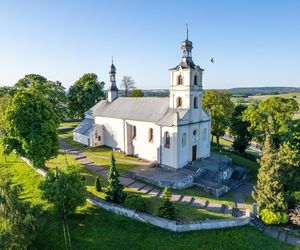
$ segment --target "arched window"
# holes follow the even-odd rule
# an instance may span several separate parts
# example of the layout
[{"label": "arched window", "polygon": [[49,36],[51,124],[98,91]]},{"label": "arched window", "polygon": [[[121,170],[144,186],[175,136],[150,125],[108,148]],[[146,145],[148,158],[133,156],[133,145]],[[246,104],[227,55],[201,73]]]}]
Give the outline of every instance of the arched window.
[{"label": "arched window", "polygon": [[194,85],[198,85],[198,79],[196,78],[198,78],[196,74],[194,77]]},{"label": "arched window", "polygon": [[206,141],[207,139],[207,130],[208,129],[204,128],[203,133],[203,141]]},{"label": "arched window", "polygon": [[197,129],[194,129],[193,132],[193,136],[196,136],[197,134]]},{"label": "arched window", "polygon": [[179,75],[177,79],[177,83],[178,85],[182,85],[183,83],[183,79],[182,75]]},{"label": "arched window", "polygon": [[194,109],[197,109],[198,107],[198,98],[196,97],[194,97]]},{"label": "arched window", "polygon": [[148,141],[152,143],[153,141],[153,137],[154,131],[153,133],[153,128],[150,128],[148,132]]},{"label": "arched window", "polygon": [[176,102],[176,107],[181,107],[182,105],[182,98],[181,97],[177,97]]},{"label": "arched window", "polygon": [[170,136],[169,132],[165,132],[164,135],[164,143],[165,141],[164,146],[166,148],[170,148]]},{"label": "arched window", "polygon": [[187,142],[187,137],[186,133],[183,133],[182,138],[182,147],[185,147]]}]

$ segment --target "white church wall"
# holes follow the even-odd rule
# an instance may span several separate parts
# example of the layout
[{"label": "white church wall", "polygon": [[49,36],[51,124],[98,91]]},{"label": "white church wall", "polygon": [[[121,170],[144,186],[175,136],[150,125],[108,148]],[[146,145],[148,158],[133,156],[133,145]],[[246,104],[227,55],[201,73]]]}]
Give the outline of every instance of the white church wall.
[{"label": "white church wall", "polygon": [[[179,151],[179,161],[178,159],[179,164],[179,168],[181,168],[187,165],[189,161],[189,142],[188,144],[189,138],[189,131],[188,126],[179,126],[178,129],[179,132],[177,133],[181,136],[179,138],[179,142],[178,146],[180,150]],[[184,136],[185,134],[186,138],[184,140]]]},{"label": "white church wall", "polygon": [[[173,167],[174,168],[178,168],[177,160],[178,156],[177,152],[178,138],[177,131],[177,127],[162,127],[162,155],[161,164],[165,166]],[[165,132],[169,132],[170,136],[170,146],[169,148],[165,147],[165,137],[164,139]]]},{"label": "white church wall", "polygon": [[205,158],[210,156],[210,120],[209,122],[201,123],[200,126],[200,134],[199,149],[200,147],[199,155],[201,158]]},{"label": "white church wall", "polygon": [[125,148],[124,145],[124,121],[121,119],[110,118],[104,117],[96,117],[95,119],[95,123],[98,124],[103,124],[104,126],[103,131],[103,135],[104,145],[114,148],[120,148],[123,152]]},{"label": "white church wall", "polygon": [[78,133],[75,133],[74,131],[73,136],[73,140],[82,144],[89,146],[89,137]]}]

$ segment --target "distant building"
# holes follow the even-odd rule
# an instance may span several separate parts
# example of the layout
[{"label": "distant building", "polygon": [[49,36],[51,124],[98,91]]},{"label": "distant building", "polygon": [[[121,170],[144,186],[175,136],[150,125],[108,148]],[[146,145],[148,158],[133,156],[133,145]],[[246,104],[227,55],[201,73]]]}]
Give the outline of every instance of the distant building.
[{"label": "distant building", "polygon": [[210,141],[211,119],[210,111],[204,111],[202,107],[202,75],[204,70],[193,63],[192,56],[192,43],[188,38],[188,32],[187,36],[181,47],[183,55],[180,64],[169,70],[170,74],[170,93],[169,97],[118,97],[118,89],[116,83],[116,69],[113,63],[110,68],[110,81],[107,100],[101,101],[85,113],[85,118],[81,123],[74,131],[74,140],[89,146],[94,147],[104,145],[118,149],[128,155],[134,155],[147,160],[159,163],[160,165],[177,169],[184,167],[190,162],[210,156]]}]

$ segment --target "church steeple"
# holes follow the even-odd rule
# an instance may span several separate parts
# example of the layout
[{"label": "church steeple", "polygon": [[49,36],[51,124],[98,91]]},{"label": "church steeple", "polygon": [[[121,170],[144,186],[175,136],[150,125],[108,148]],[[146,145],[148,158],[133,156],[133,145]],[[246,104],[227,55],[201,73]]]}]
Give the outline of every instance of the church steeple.
[{"label": "church steeple", "polygon": [[113,59],[111,64],[109,73],[110,75],[110,81],[108,89],[108,100],[109,102],[113,102],[117,97],[118,99],[118,89],[116,83],[116,68],[113,63]]}]

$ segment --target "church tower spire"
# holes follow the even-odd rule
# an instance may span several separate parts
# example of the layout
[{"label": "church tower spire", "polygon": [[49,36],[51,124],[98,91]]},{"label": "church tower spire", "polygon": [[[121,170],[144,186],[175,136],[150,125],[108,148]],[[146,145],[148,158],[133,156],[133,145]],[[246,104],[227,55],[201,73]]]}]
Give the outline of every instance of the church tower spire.
[{"label": "church tower spire", "polygon": [[108,89],[108,100],[109,102],[113,102],[117,97],[118,99],[118,89],[116,83],[116,68],[113,63],[113,59],[111,64],[109,73],[110,75],[110,81]]}]

